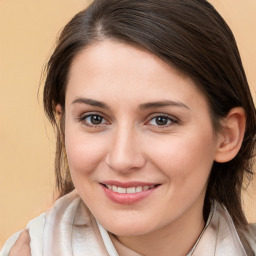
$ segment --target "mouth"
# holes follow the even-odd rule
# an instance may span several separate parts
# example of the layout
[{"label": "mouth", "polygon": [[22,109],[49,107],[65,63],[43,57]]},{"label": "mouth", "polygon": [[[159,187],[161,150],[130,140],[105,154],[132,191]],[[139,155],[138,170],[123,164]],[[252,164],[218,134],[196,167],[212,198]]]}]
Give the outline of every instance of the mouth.
[{"label": "mouth", "polygon": [[149,190],[154,188],[158,186],[159,186],[159,184],[155,185],[136,186],[127,187],[117,186],[118,185],[100,184],[106,187],[108,189],[116,193],[123,194],[131,194],[140,193],[140,192]]},{"label": "mouth", "polygon": [[106,196],[112,201],[118,204],[131,205],[143,200],[144,199],[148,197],[157,190],[157,188],[162,184],[154,184],[150,183],[150,184],[139,182],[135,182],[123,183],[112,181],[114,182],[106,182],[100,183],[104,191]]}]

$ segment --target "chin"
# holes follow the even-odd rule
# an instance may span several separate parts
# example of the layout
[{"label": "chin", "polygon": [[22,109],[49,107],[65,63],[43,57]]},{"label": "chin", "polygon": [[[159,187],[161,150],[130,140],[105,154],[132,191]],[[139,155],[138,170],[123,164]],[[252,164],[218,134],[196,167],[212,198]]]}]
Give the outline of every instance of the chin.
[{"label": "chin", "polygon": [[152,230],[152,226],[147,224],[148,225],[141,223],[140,224],[134,223],[128,222],[130,223],[118,223],[118,221],[116,221],[116,223],[112,225],[108,222],[105,226],[104,223],[102,225],[107,231],[117,236],[138,236],[147,234],[151,232]]}]

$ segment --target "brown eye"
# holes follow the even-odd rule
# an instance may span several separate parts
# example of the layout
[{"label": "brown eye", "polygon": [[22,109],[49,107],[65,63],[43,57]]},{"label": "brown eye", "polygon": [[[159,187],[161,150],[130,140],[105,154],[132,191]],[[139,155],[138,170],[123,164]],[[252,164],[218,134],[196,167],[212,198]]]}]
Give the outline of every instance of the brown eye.
[{"label": "brown eye", "polygon": [[164,115],[159,115],[154,117],[147,123],[153,126],[168,126],[174,123],[176,123],[178,122],[174,119],[168,116]]},{"label": "brown eye", "polygon": [[81,118],[81,122],[82,120],[86,125],[91,126],[96,126],[107,123],[107,122],[102,116],[94,114],[89,114],[91,115],[87,115]]},{"label": "brown eye", "polygon": [[90,122],[95,125],[98,125],[102,123],[103,118],[101,116],[95,115],[91,115],[89,118]]},{"label": "brown eye", "polygon": [[169,120],[167,119],[169,118],[165,117],[159,116],[160,117],[156,117],[155,120],[156,124],[162,126],[163,125],[167,125]]}]

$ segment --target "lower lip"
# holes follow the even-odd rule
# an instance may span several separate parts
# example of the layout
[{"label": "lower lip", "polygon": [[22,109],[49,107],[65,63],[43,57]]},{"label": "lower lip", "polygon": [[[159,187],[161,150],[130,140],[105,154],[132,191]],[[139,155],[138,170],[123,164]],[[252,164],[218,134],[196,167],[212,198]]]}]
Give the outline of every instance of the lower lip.
[{"label": "lower lip", "polygon": [[136,193],[118,193],[111,190],[102,185],[103,188],[107,196],[114,202],[120,204],[129,205],[134,204],[144,199],[154,192],[157,188],[158,186],[151,189],[150,189]]}]

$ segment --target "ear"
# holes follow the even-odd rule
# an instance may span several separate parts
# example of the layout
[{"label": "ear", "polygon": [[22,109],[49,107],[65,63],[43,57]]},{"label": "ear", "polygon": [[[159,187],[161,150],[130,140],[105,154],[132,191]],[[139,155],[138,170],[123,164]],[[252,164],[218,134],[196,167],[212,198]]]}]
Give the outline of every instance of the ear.
[{"label": "ear", "polygon": [[60,138],[63,145],[64,145],[64,126],[62,124],[63,110],[60,104],[58,104],[57,106],[56,104],[55,111],[55,117],[57,124],[56,122],[58,130],[58,131],[60,134]]},{"label": "ear", "polygon": [[231,160],[236,156],[240,149],[244,137],[246,121],[246,117],[243,108],[239,107],[238,107],[231,109],[227,116],[221,121],[222,130],[221,131],[218,135],[217,148],[215,154],[215,161],[221,163],[227,162]]},{"label": "ear", "polygon": [[63,114],[62,108],[60,104],[58,104],[55,108],[55,109],[56,118],[59,122]]}]

